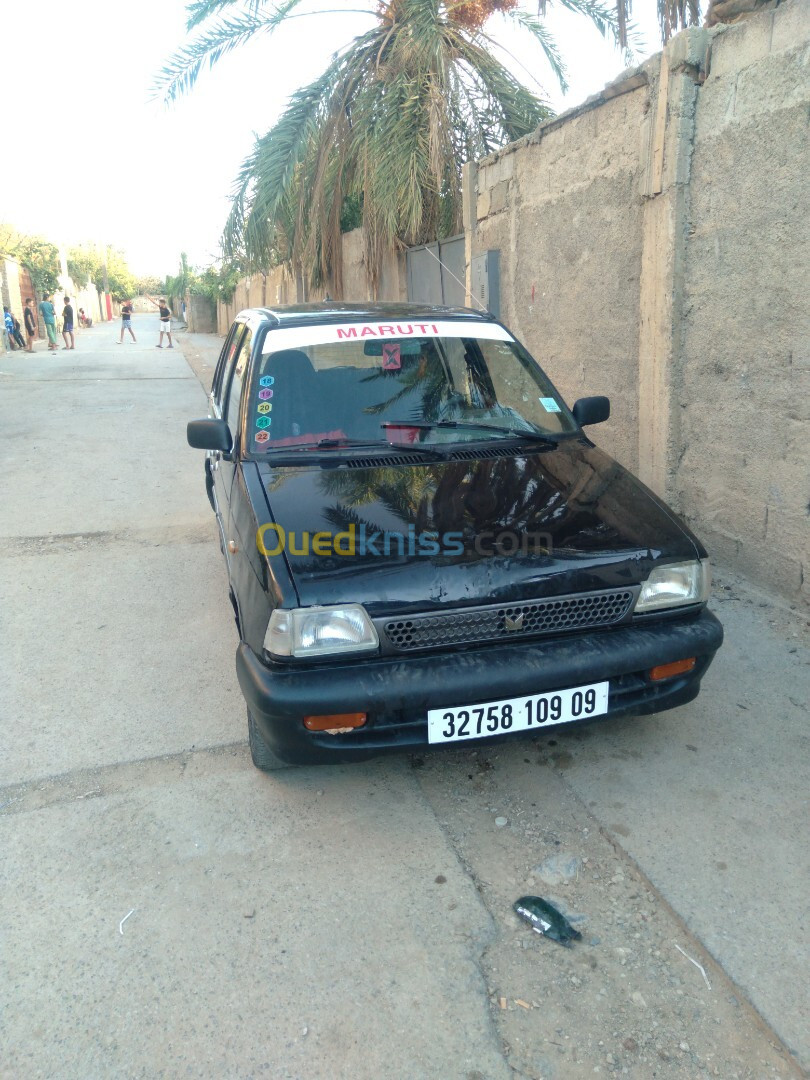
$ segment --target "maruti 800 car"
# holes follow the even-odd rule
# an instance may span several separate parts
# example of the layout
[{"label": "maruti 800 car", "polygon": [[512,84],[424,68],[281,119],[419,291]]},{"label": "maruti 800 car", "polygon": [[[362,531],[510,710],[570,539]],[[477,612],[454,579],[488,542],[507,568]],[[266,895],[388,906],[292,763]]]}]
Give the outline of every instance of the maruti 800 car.
[{"label": "maruti 800 car", "polygon": [[506,328],[489,315],[472,311],[407,305],[322,304],[242,311],[231,328],[215,371],[208,418],[188,423],[188,443],[206,451],[205,482],[218,524],[238,631],[237,674],[247,703],[249,743],[254,764],[265,772],[284,765],[357,760],[390,750],[409,750],[531,735],[555,726],[660,711],[692,700],[722,638],[722,627],[706,606],[710,572],[703,545],[661,500],[593,443],[584,429],[609,418],[609,399],[585,396],[569,408],[541,368]]}]

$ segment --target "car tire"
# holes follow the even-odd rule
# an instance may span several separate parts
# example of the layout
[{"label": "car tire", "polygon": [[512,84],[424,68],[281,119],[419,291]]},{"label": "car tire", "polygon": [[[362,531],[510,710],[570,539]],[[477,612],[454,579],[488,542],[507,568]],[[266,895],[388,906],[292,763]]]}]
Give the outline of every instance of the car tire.
[{"label": "car tire", "polygon": [[291,767],[289,763],[285,762],[276,755],[267,744],[261,735],[255,720],[248,709],[247,718],[250,753],[254,766],[262,772],[272,772]]}]

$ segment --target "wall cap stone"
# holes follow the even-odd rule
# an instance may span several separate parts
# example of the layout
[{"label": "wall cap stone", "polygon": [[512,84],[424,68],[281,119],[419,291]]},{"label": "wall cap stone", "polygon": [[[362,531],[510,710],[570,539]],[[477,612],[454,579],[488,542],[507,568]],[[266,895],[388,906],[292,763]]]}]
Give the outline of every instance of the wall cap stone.
[{"label": "wall cap stone", "polygon": [[652,61],[658,61],[659,54],[639,67],[627,69],[601,91],[589,97],[579,104],[551,119],[543,122],[531,133],[506,145],[493,153],[477,160],[478,167],[483,168],[494,165],[502,158],[512,154],[526,146],[539,143],[542,138],[579,116],[589,112],[615,98],[647,85],[651,81],[647,70]]}]

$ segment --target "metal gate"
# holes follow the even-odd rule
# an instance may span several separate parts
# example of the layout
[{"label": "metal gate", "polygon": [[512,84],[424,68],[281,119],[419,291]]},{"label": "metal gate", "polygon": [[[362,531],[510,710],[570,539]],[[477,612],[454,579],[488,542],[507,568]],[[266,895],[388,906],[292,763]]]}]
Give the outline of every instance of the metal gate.
[{"label": "metal gate", "polygon": [[426,245],[409,249],[407,253],[407,278],[408,298],[411,302],[458,307],[465,306],[466,295],[465,278],[465,245],[463,234]]}]

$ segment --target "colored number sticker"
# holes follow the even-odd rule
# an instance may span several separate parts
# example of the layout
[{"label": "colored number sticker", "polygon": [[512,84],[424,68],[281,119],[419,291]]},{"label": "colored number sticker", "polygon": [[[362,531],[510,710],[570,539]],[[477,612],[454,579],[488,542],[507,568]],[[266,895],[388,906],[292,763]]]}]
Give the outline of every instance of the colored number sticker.
[{"label": "colored number sticker", "polygon": [[399,343],[385,343],[382,347],[382,370],[397,370],[401,369],[401,351]]},{"label": "colored number sticker", "polygon": [[261,414],[269,413],[272,409],[272,404],[268,402],[261,402],[258,406],[257,411]]},{"label": "colored number sticker", "polygon": [[259,416],[256,421],[256,427],[262,429],[268,428],[271,424],[272,421],[270,417],[266,416]]},{"label": "colored number sticker", "polygon": [[258,397],[262,400],[267,400],[273,398],[273,390],[265,388],[259,391]]},{"label": "colored number sticker", "polygon": [[543,397],[539,399],[545,411],[552,413],[559,413],[561,410],[554,398],[548,397]]},{"label": "colored number sticker", "polygon": [[255,438],[255,442],[258,444],[263,444],[269,441],[270,437],[269,432],[263,430],[256,433]]},{"label": "colored number sticker", "polygon": [[259,385],[262,387],[268,387],[274,385],[274,377],[270,376],[262,376],[259,381]]}]

